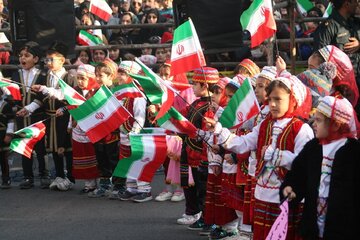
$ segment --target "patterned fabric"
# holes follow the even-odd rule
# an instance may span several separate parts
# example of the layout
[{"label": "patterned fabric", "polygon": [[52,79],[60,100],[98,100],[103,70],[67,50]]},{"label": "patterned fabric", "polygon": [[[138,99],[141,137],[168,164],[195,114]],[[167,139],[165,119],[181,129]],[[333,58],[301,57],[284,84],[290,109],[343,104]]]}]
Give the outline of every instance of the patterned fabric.
[{"label": "patterned fabric", "polygon": [[254,206],[255,200],[254,195],[256,183],[256,178],[249,175],[248,174],[246,181],[246,183],[244,189],[244,194],[243,213],[243,224],[252,225],[253,225]]},{"label": "patterned fabric", "polygon": [[239,64],[241,66],[247,69],[251,76],[250,77],[256,76],[255,75],[260,73],[260,69],[252,60],[248,59],[246,59],[242,60]]},{"label": "patterned fabric", "polygon": [[276,77],[277,73],[276,71],[276,67],[274,66],[264,66],[261,71],[259,75],[257,76],[260,77],[264,78],[271,81],[273,81]]},{"label": "patterned fabric", "polygon": [[194,81],[192,82],[209,83],[217,83],[219,80],[219,74],[217,69],[209,67],[204,67],[202,68],[198,68],[194,70],[194,74],[192,80]]},{"label": "patterned fabric", "polygon": [[223,200],[226,204],[227,207],[231,208],[236,210],[243,211],[244,193],[244,185],[238,186],[236,184],[236,173],[222,173],[222,188],[221,195]]},{"label": "patterned fabric", "polygon": [[347,99],[343,98],[337,98],[330,96],[326,96],[320,100],[319,104],[317,107],[317,111],[318,111],[325,115],[326,117],[334,119],[339,122],[342,123],[349,125],[350,122],[353,116],[353,108],[351,104]]},{"label": "patterned fabric", "polygon": [[97,166],[97,162],[96,158],[95,151],[93,144],[91,142],[85,143],[79,142],[73,139],[72,138],[73,154],[73,163],[72,174],[75,179],[92,179],[96,178],[100,175],[99,174]]}]

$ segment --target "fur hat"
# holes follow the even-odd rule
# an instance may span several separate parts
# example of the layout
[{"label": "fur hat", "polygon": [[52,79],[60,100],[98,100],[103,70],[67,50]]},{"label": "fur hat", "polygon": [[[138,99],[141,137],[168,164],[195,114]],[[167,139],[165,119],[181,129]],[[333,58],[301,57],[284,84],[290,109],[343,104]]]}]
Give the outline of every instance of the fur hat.
[{"label": "fur hat", "polygon": [[194,74],[192,80],[194,81],[192,82],[207,83],[217,83],[219,80],[219,73],[217,69],[209,67],[204,67],[202,68],[198,68],[194,70]]},{"label": "fur hat", "polygon": [[55,41],[49,48],[48,51],[51,51],[56,52],[62,55],[66,58],[68,53],[69,48],[68,47],[65,43],[59,41]]}]

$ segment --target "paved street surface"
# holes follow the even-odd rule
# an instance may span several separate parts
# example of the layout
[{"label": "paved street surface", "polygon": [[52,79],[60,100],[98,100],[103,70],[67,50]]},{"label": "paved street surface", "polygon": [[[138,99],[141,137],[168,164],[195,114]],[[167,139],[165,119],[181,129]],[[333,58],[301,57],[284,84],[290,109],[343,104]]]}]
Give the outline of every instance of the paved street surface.
[{"label": "paved street surface", "polygon": [[[142,203],[125,202],[116,200],[100,199],[91,199],[79,193],[83,182],[78,182],[73,189],[67,192],[45,190],[39,189],[39,180],[35,181],[35,188],[28,190],[20,190],[18,186],[19,182],[14,182],[11,190],[0,190],[0,240],[16,239],[39,240],[49,239],[54,240],[75,239],[79,240],[102,239],[120,240],[127,239],[135,240],[168,239],[207,239],[199,236],[196,231],[187,230],[185,226],[177,225],[175,220],[183,214],[185,201],[178,203],[168,202],[157,202],[153,201]],[[153,196],[161,192],[163,185],[163,174],[156,175],[152,184],[153,188]],[[13,167],[12,175],[20,174]]]}]

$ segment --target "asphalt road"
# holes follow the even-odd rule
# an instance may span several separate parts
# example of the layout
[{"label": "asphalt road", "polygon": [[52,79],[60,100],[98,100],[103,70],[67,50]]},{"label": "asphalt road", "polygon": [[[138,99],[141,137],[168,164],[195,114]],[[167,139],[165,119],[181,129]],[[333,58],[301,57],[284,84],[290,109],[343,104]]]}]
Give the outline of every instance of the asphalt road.
[{"label": "asphalt road", "polygon": [[[35,188],[28,190],[20,190],[18,186],[19,182],[14,182],[12,188],[8,190],[0,190],[0,240],[17,239],[43,240],[48,239],[54,240],[73,239],[81,240],[102,239],[120,240],[125,239],[133,240],[154,239],[207,239],[183,226],[176,224],[176,219],[183,214],[185,202],[174,203],[170,202],[158,202],[152,201],[143,203],[125,202],[117,200],[99,199],[93,199],[79,193],[83,182],[78,182],[71,191],[63,192],[39,189],[39,180],[35,181]],[[164,185],[162,173],[154,177],[153,184],[153,197],[161,192]]]}]

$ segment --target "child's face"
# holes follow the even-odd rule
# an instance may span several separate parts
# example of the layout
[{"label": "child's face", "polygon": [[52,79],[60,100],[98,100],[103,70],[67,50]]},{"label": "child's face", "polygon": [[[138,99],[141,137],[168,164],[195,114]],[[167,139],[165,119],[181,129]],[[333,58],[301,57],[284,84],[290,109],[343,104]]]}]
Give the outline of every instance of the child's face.
[{"label": "child's face", "polygon": [[142,50],[142,55],[151,55],[152,53],[152,49],[150,48],[145,48],[143,49]]},{"label": "child's face", "polygon": [[149,24],[153,24],[157,23],[157,16],[155,14],[151,13],[147,15],[147,21]]},{"label": "child's face", "polygon": [[314,121],[313,126],[312,124],[315,134],[316,138],[325,138],[328,136],[329,122],[328,118],[327,118],[321,113],[317,111],[316,110],[314,117]]},{"label": "child's face", "polygon": [[234,93],[231,89],[225,88],[225,95],[227,100],[226,101],[226,106],[231,99],[235,93],[235,91]]},{"label": "child's face", "polygon": [[87,53],[88,52],[82,51],[81,51],[79,55],[79,59],[82,63],[87,64],[89,63],[89,57]]},{"label": "child's face", "polygon": [[318,56],[312,55],[308,58],[308,69],[318,69],[320,65],[320,62]]},{"label": "child's face", "polygon": [[222,91],[220,88],[218,88],[212,93],[211,97],[212,101],[219,105],[220,99],[221,99]]},{"label": "child's face", "polygon": [[109,52],[109,58],[114,61],[115,61],[119,58],[120,52],[120,50],[118,49],[110,49]]},{"label": "child's face", "polygon": [[172,8],[172,4],[173,0],[163,0],[163,7],[166,9]]},{"label": "child's face", "polygon": [[259,103],[264,103],[267,97],[266,96],[266,90],[265,90],[269,83],[269,80],[266,79],[261,77],[258,77],[256,81],[255,94],[257,99]]},{"label": "child's face", "polygon": [[284,88],[276,87],[272,90],[272,91],[268,97],[270,112],[273,118],[277,119],[283,117],[288,110],[289,108],[290,99],[290,95]]},{"label": "child's face", "polygon": [[78,85],[81,89],[85,89],[87,88],[89,79],[85,75],[81,74],[77,74],[77,79]]},{"label": "child's face", "polygon": [[104,85],[110,87],[108,86],[112,86],[112,76],[107,74],[104,72],[100,71],[96,71],[95,73],[96,77],[96,81],[100,86]]},{"label": "child's face", "polygon": [[61,57],[55,54],[47,54],[46,57],[46,64],[49,70],[53,71],[57,71],[61,69],[62,68],[65,61],[65,58],[63,57]]},{"label": "child's face", "polygon": [[165,58],[167,59],[171,59],[171,48],[164,48],[165,54]]},{"label": "child's face", "polygon": [[24,49],[20,52],[19,56],[19,60],[20,64],[23,69],[28,70],[32,68],[38,62],[39,58],[37,56],[35,57],[29,52],[25,49]]},{"label": "child's face", "polygon": [[100,50],[94,50],[93,55],[93,60],[96,62],[103,62],[105,60],[106,56],[104,51]]},{"label": "child's face", "polygon": [[118,71],[117,76],[119,86],[120,85],[128,83],[129,75],[123,71]]},{"label": "child's face", "polygon": [[172,77],[170,75],[170,67],[166,66],[164,66],[160,68],[159,75],[162,79],[172,81]]},{"label": "child's face", "polygon": [[196,97],[200,97],[207,96],[207,91],[206,84],[204,85],[202,85],[198,82],[194,82],[192,86],[194,94]]},{"label": "child's face", "polygon": [[166,59],[166,53],[164,48],[160,48],[156,49],[155,54],[156,59],[157,57],[157,63],[164,63]]}]

